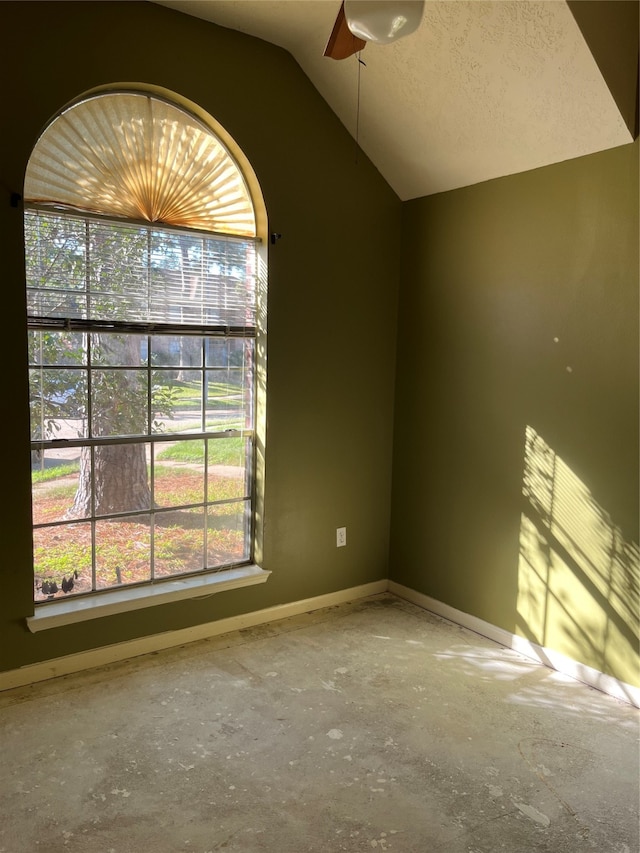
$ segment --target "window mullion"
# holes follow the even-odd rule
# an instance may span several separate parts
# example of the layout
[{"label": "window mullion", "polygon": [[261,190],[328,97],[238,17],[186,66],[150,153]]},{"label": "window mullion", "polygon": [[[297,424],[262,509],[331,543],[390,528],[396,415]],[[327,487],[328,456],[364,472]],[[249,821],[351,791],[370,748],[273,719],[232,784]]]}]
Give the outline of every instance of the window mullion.
[{"label": "window mullion", "polygon": [[[92,591],[96,591],[97,587],[96,523],[95,514],[95,490],[96,486],[95,477],[95,447],[91,445],[88,452],[90,469],[89,477],[91,492],[91,516],[90,520],[91,542],[91,585]],[[91,334],[88,330],[86,334],[87,372],[87,434],[90,438],[94,438],[93,427],[93,339]],[[91,265],[93,261],[91,250],[90,231],[90,224],[87,220],[85,224],[85,281],[86,315],[88,319],[91,305]],[[81,458],[83,450],[81,448]]]},{"label": "window mullion", "polygon": [[[44,440],[44,426],[45,422],[44,415],[44,385],[43,362],[44,358],[42,337],[42,333],[39,333],[39,362],[38,366],[39,372],[40,389],[39,400],[40,405],[39,406],[40,417],[39,432],[40,437]],[[42,452],[41,457],[41,466],[44,471],[44,455]]]},{"label": "window mullion", "polygon": [[[155,515],[154,511],[155,505],[155,443],[151,441],[148,442],[149,452],[149,463],[150,513],[149,517],[150,523],[150,577],[151,581],[155,580]],[[147,420],[149,437],[151,436],[152,430],[152,373],[151,369],[152,361],[152,339],[150,334],[147,338],[147,363],[146,367],[147,385],[147,405],[148,409]]]},{"label": "window mullion", "polygon": [[[90,467],[89,478],[91,494],[90,498],[91,512],[89,521],[91,537],[91,591],[97,591],[97,559],[96,536],[96,514],[95,510],[96,500],[95,491],[96,487],[95,474],[95,447],[92,443],[88,449],[89,463]],[[93,406],[92,402],[93,392],[93,342],[91,333],[87,333],[86,337],[87,403],[87,435],[93,439]],[[85,448],[81,447],[81,459]],[[87,258],[89,253],[88,240],[87,242]],[[89,266],[87,262],[87,277],[89,274]]]},{"label": "window mullion", "polygon": [[208,397],[208,357],[210,346],[207,338],[203,337],[202,342],[201,367],[201,428],[202,432],[206,432],[206,409]]},{"label": "window mullion", "polygon": [[91,570],[92,578],[91,583],[92,591],[97,591],[97,556],[96,533],[96,519],[95,496],[95,447],[91,446],[89,450],[90,464],[91,502],[91,516],[90,520],[91,540]]},{"label": "window mullion", "polygon": [[[203,522],[204,527],[203,544],[204,551],[203,558],[203,564],[207,566],[209,526],[208,524],[209,490],[209,482],[208,478],[209,466],[208,462],[209,450],[209,442],[207,438],[203,438],[204,452],[204,480],[203,487],[204,491]],[[209,338],[202,337],[202,348],[201,363],[202,367],[201,382],[201,403],[202,431],[206,432],[206,402],[208,394],[207,376],[208,356],[210,347]]]}]

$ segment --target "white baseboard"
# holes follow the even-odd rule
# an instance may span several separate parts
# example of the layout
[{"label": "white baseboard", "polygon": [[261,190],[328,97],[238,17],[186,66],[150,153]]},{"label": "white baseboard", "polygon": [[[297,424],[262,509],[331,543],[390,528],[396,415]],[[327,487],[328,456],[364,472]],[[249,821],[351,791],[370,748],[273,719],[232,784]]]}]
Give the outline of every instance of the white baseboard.
[{"label": "white baseboard", "polygon": [[572,659],[552,649],[535,644],[528,640],[454,608],[439,601],[393,581],[389,581],[388,588],[389,592],[441,617],[468,629],[549,667],[614,697],[640,708],[640,689]]},{"label": "white baseboard", "polygon": [[157,634],[70,655],[0,673],[0,691],[6,690],[121,661],[153,652],[183,645],[222,634],[275,621],[386,592],[388,587],[388,580],[382,580],[327,594],[276,606],[183,629]]},{"label": "white baseboard", "polygon": [[621,700],[640,708],[640,689],[607,675],[551,649],[540,646],[514,634],[400,584],[385,579],[352,588],[276,606],[175,631],[167,632],[86,651],[0,673],[0,691],[6,690],[89,669],[220,635],[226,633],[271,622],[387,592],[518,652],[535,661]]}]

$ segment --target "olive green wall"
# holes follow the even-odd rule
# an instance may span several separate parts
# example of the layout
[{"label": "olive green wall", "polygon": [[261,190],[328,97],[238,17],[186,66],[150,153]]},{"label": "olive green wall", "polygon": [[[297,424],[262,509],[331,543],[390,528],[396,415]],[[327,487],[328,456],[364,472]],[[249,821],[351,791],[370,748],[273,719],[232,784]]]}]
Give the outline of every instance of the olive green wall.
[{"label": "olive green wall", "polygon": [[[0,28],[3,32],[0,172],[5,378],[0,427],[4,449],[1,527],[0,670],[149,634],[183,627],[378,580],[387,576],[395,338],[401,203],[362,153],[357,159],[352,139],[287,52],[261,41],[146,3],[5,3],[0,4]],[[20,192],[29,153],[44,125],[64,104],[90,88],[116,82],[139,82],[164,87],[200,105],[225,127],[251,161],[262,187],[271,229],[284,235],[270,251],[266,492],[263,566],[273,571],[266,585],[219,594],[202,601],[183,602],[30,635],[23,618],[32,611],[28,427],[24,285],[20,208],[10,207],[10,192]],[[348,547],[336,550],[336,526],[348,527]]]},{"label": "olive green wall", "polygon": [[403,207],[403,266],[399,314],[390,575],[393,580],[626,681],[638,684],[638,554],[630,543],[638,541],[638,142],[619,149],[407,203]]}]

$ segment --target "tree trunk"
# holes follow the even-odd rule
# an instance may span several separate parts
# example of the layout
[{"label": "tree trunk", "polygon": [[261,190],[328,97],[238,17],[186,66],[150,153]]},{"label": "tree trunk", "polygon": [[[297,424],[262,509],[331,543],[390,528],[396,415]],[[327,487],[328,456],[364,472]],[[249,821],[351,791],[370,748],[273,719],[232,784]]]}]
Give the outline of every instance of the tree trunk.
[{"label": "tree trunk", "polygon": [[[95,480],[95,514],[99,515],[140,510],[151,508],[151,491],[148,483],[145,444],[129,444],[113,446],[99,447],[94,448]],[[80,469],[79,482],[73,505],[66,514],[66,518],[85,518],[92,514],[91,495],[91,473],[90,448],[82,448],[80,460]]]},{"label": "tree trunk", "polygon": [[[151,509],[151,492],[148,482],[145,443],[96,446],[93,451],[94,461],[94,504],[92,508],[91,450],[88,446],[81,449],[79,481],[73,504],[66,514],[66,518],[85,518],[93,514],[100,515]],[[100,402],[92,417],[92,434],[96,436],[133,435],[143,433],[146,428],[146,414],[140,408],[140,385],[146,389],[146,377],[138,372],[134,376],[127,371],[98,370],[93,375],[94,399]],[[140,363],[139,340],[134,336],[115,334],[94,335],[93,348],[94,358],[106,365],[136,365]]]}]

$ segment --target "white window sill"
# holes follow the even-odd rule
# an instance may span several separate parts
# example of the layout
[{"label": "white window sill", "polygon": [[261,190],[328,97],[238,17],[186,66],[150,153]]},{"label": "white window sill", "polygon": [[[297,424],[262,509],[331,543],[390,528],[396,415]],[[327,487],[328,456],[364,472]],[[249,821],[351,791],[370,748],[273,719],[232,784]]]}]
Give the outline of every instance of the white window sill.
[{"label": "white window sill", "polygon": [[26,618],[28,628],[33,633],[44,630],[102,617],[136,610],[186,599],[205,597],[227,590],[262,583],[268,579],[270,572],[255,565],[247,565],[220,572],[188,577],[140,587],[120,588],[93,596],[63,599],[37,606],[34,615]]}]

